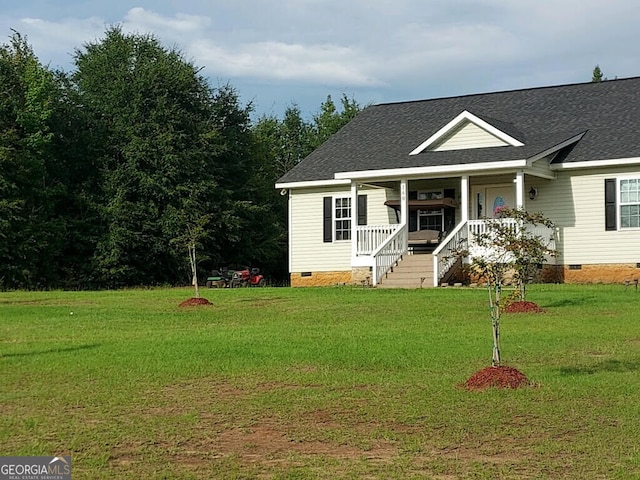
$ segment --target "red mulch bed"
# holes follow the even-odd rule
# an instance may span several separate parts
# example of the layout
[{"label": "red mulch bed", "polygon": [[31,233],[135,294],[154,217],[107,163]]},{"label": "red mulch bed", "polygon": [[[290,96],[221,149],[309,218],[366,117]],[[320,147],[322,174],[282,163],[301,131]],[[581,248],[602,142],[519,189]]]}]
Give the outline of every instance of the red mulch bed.
[{"label": "red mulch bed", "polygon": [[212,305],[212,303],[208,300],[204,298],[200,298],[192,297],[182,302],[179,306],[182,307],[198,306],[205,305]]},{"label": "red mulch bed", "polygon": [[525,375],[515,368],[503,366],[495,367],[491,366],[479,371],[472,375],[462,386],[469,390],[483,390],[487,388],[494,388],[513,389],[530,385],[529,381]]},{"label": "red mulch bed", "polygon": [[535,303],[528,301],[515,301],[517,302],[512,302],[507,305],[506,306],[503,311],[505,313],[541,313],[545,311]]}]

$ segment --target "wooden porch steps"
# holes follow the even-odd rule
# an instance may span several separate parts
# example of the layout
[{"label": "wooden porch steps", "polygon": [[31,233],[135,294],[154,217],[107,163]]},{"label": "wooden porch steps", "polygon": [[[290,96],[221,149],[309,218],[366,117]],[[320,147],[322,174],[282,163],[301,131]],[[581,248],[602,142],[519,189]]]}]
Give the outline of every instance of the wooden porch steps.
[{"label": "wooden porch steps", "polygon": [[429,253],[419,253],[411,255],[405,255],[392,270],[389,271],[379,284],[379,288],[429,288],[433,287],[433,256]]}]

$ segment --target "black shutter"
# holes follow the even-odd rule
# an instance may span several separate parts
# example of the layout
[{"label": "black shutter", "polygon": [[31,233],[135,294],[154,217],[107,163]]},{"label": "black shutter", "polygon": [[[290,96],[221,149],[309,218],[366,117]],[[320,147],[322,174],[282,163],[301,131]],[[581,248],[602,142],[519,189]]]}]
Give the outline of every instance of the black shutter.
[{"label": "black shutter", "polygon": [[616,190],[616,179],[605,179],[605,231],[612,231],[617,230]]},{"label": "black shutter", "polygon": [[357,200],[358,203],[357,208],[357,214],[358,216],[357,221],[357,225],[362,226],[367,225],[367,195],[358,195]]},{"label": "black shutter", "polygon": [[333,238],[333,227],[332,223],[333,219],[333,197],[323,197],[323,242],[328,243],[332,242]]}]

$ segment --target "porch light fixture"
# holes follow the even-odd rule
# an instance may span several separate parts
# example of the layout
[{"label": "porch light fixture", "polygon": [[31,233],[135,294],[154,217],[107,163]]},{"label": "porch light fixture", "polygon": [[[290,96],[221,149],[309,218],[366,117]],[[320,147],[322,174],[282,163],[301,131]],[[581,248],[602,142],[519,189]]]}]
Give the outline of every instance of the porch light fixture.
[{"label": "porch light fixture", "polygon": [[536,188],[532,187],[531,188],[528,193],[529,195],[529,199],[531,200],[535,200],[537,196],[538,192]]}]

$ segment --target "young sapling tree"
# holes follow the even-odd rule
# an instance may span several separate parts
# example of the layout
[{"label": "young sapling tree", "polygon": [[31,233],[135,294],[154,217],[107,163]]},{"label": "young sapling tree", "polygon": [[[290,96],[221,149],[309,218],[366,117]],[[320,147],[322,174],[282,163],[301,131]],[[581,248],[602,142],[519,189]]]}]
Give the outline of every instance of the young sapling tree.
[{"label": "young sapling tree", "polygon": [[470,237],[466,244],[455,250],[454,256],[470,258],[469,267],[470,274],[478,277],[486,282],[489,295],[489,307],[492,325],[493,343],[492,366],[501,366],[500,337],[500,321],[503,305],[502,291],[505,284],[509,281],[515,285],[519,300],[524,302],[526,293],[526,284],[532,280],[542,264],[555,254],[554,227],[551,221],[539,213],[530,213],[520,209],[505,208],[501,210],[497,218],[485,219],[485,230]]}]

